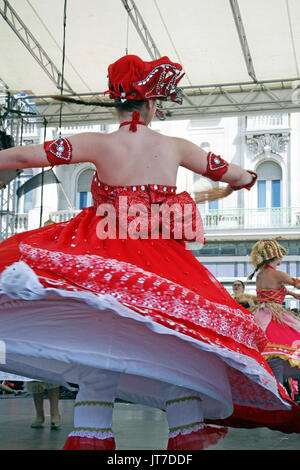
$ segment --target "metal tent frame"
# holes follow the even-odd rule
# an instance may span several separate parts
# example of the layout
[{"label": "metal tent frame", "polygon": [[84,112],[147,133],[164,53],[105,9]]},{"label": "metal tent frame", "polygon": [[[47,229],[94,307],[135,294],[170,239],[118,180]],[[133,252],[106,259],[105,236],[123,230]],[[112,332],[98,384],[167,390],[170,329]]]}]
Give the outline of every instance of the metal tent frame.
[{"label": "metal tent frame", "polygon": [[[230,4],[246,66],[250,78],[250,82],[236,83],[221,83],[183,87],[183,105],[179,106],[169,103],[164,103],[164,109],[168,118],[175,119],[200,119],[206,116],[247,114],[254,113],[300,111],[300,78],[296,77],[262,81],[257,80],[239,7],[238,0],[228,0]],[[62,84],[62,74],[44,49],[7,0],[0,0],[0,14],[60,92],[63,86],[64,94],[73,97],[84,98],[87,102],[95,99],[105,99],[102,91],[90,93],[76,93],[67,81]],[[93,106],[72,105],[68,103],[63,105],[63,120],[66,125],[87,122],[113,122],[117,119],[113,111]],[[51,95],[37,96],[33,95],[25,97],[15,97],[27,107],[33,102],[30,106],[35,115],[34,119],[42,124],[46,118],[49,125],[58,125],[61,104],[55,101]],[[122,4],[151,58],[155,59],[162,56],[134,0],[120,0],[120,8]]]}]

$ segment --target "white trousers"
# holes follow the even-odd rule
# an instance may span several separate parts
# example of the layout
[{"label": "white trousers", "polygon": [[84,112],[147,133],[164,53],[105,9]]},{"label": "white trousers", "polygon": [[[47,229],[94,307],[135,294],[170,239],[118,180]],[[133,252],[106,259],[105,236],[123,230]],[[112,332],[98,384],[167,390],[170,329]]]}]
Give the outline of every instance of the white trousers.
[{"label": "white trousers", "polygon": [[204,427],[203,423],[203,419],[202,401],[199,393],[193,391],[185,388],[165,383],[161,383],[161,389],[165,405],[166,413],[169,429],[169,438],[177,436],[179,433],[186,434]]},{"label": "white trousers", "polygon": [[[76,398],[74,409],[74,429],[68,436],[77,436],[104,439],[114,436],[112,428],[112,419],[116,390],[120,380],[120,374],[121,373],[80,366],[78,372],[78,379],[79,391]],[[200,394],[188,389],[165,383],[161,383],[161,392],[165,404],[165,408],[169,429],[169,437],[174,437],[180,433],[186,434],[204,427],[203,422],[202,400]]]},{"label": "white trousers", "polygon": [[74,409],[74,429],[68,436],[77,436],[104,439],[114,437],[112,429],[112,416],[116,391],[120,378],[120,373],[111,371],[107,371],[93,368],[80,366],[78,370],[78,379],[79,391],[76,397]]}]

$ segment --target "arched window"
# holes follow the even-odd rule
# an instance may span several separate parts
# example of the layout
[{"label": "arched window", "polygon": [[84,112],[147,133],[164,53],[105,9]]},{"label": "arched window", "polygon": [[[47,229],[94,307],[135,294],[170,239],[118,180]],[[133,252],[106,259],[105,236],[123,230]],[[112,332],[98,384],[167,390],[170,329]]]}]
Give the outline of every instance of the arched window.
[{"label": "arched window", "polygon": [[90,169],[86,169],[88,170],[85,170],[79,175],[77,187],[77,206],[79,209],[83,209],[84,207],[88,207],[92,205],[92,196],[90,191],[92,179],[94,175],[95,171]]},{"label": "arched window", "polygon": [[280,166],[276,163],[272,161],[263,161],[258,167],[256,171],[258,175],[257,188],[257,207],[260,208],[281,207],[281,189],[282,171]]}]

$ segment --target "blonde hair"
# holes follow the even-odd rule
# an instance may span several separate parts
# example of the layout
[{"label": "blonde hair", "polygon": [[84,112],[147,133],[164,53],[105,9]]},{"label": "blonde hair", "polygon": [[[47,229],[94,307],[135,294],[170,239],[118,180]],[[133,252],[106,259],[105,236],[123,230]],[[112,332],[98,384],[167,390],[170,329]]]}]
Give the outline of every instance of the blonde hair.
[{"label": "blonde hair", "polygon": [[278,258],[280,259],[287,254],[288,250],[277,242],[277,239],[280,239],[282,237],[276,237],[275,239],[266,241],[260,240],[256,242],[251,251],[251,261],[255,269],[253,273],[248,276],[247,280],[251,280],[256,272],[269,261]]}]

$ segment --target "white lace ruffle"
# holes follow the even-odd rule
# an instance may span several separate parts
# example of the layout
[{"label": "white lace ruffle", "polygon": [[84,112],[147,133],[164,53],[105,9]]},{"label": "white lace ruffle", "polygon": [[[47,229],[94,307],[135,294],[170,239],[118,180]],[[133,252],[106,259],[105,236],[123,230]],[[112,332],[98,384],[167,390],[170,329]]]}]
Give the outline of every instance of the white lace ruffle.
[{"label": "white lace ruffle", "polygon": [[34,300],[42,298],[46,295],[45,289],[38,279],[34,271],[23,261],[19,261],[14,263],[6,268],[1,275],[0,289],[0,293],[4,293],[14,299],[19,299]]},{"label": "white lace ruffle", "polygon": [[196,425],[182,429],[179,429],[171,433],[169,433],[169,438],[173,438],[180,434],[185,435],[192,433],[190,432],[195,432],[201,429],[203,429],[208,426],[206,425],[202,423]]},{"label": "white lace ruffle", "polygon": [[114,435],[111,431],[105,432],[94,431],[82,430],[76,430],[78,431],[73,431],[67,436],[70,437],[85,437],[90,438],[105,439],[109,438],[114,437]]}]

